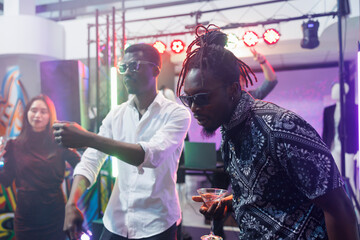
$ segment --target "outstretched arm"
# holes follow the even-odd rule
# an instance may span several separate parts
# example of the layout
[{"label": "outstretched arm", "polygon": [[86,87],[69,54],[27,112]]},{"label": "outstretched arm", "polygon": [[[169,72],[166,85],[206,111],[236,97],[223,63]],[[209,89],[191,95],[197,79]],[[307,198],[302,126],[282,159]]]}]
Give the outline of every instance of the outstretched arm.
[{"label": "outstretched arm", "polygon": [[104,137],[88,131],[84,129],[76,123],[70,122],[58,122],[53,125],[55,138],[56,140],[66,147],[78,148],[81,147],[90,147],[98,150],[109,155],[117,157],[123,161],[135,166],[139,166],[144,160],[145,152],[139,144],[134,144],[117,141],[113,139]]},{"label": "outstretched arm", "polygon": [[78,201],[83,194],[90,185],[89,181],[84,176],[80,175],[76,175],[74,178],[69,198],[65,208],[65,217],[63,230],[66,232],[70,239],[79,239],[82,231],[82,224],[84,220],[82,213],[77,206]]},{"label": "outstretched arm", "polygon": [[255,61],[259,63],[261,67],[264,74],[266,80],[272,82],[270,81],[274,81],[277,79],[276,74],[272,66],[267,60],[265,56],[258,52],[253,48],[250,48],[251,51],[253,55]]},{"label": "outstretched arm", "polygon": [[253,54],[254,60],[258,62],[260,65],[262,69],[264,74],[265,80],[258,88],[251,90],[248,92],[256,99],[264,99],[274,88],[277,84],[277,78],[274,70],[270,64],[266,59],[265,56],[257,52],[254,48],[250,48],[250,49]]},{"label": "outstretched arm", "polygon": [[[126,130],[121,127],[113,126],[113,116],[115,111],[111,111],[103,121],[98,134],[93,133],[86,130],[76,123],[64,122],[58,122],[53,125],[54,130],[55,140],[67,147],[77,148],[82,147],[90,147],[89,151],[98,150],[93,157],[93,167],[100,171],[100,166],[101,162],[96,160],[102,152],[101,159],[107,154],[116,157],[122,161],[137,167],[141,172],[143,167],[156,168],[166,160],[168,156],[181,146],[184,138],[188,129],[191,117],[187,109],[178,105],[172,105],[173,109],[169,108],[169,113],[168,120],[160,125],[162,126],[150,137],[146,140],[141,138],[136,142],[128,142],[119,140],[119,137],[113,136]],[[92,184],[92,178],[86,174],[86,176]]]},{"label": "outstretched arm", "polygon": [[339,239],[358,240],[359,238],[359,234],[357,226],[357,221],[353,206],[351,201],[346,194],[343,188],[339,187],[322,196],[318,197],[313,200],[314,203],[323,210],[325,218],[327,232],[330,240],[335,240]]}]

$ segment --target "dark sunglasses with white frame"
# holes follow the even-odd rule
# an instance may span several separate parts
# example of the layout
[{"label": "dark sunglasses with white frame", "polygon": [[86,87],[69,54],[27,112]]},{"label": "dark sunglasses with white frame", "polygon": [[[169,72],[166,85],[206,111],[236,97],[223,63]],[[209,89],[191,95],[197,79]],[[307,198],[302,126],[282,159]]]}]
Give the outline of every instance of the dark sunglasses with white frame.
[{"label": "dark sunglasses with white frame", "polygon": [[119,74],[125,74],[125,73],[127,69],[131,72],[137,72],[139,70],[140,64],[150,64],[154,66],[155,67],[159,68],[159,66],[152,62],[147,61],[143,60],[136,60],[138,61],[133,61],[126,63],[119,63],[118,66],[118,70]]}]

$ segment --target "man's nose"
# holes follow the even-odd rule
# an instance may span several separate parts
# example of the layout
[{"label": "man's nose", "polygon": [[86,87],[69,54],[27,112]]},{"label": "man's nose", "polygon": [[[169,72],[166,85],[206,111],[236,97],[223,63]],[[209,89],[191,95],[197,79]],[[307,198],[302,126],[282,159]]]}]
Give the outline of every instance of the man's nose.
[{"label": "man's nose", "polygon": [[130,72],[129,67],[128,67],[124,70],[126,71],[122,74],[124,75],[128,75],[131,71]]},{"label": "man's nose", "polygon": [[196,112],[199,110],[199,106],[194,102],[192,102],[190,106],[190,110],[195,113]]}]

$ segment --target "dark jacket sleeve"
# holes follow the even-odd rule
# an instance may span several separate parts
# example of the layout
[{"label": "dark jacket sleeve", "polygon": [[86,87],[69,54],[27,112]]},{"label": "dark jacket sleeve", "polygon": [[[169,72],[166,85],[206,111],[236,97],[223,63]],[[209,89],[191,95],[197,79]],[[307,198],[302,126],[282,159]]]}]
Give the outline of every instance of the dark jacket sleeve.
[{"label": "dark jacket sleeve", "polygon": [[63,152],[63,156],[62,154],[63,159],[67,161],[73,168],[80,162],[80,154],[74,149],[64,149]]},{"label": "dark jacket sleeve", "polygon": [[253,96],[253,98],[257,99],[261,99],[261,100],[265,98],[275,87],[277,85],[278,81],[275,79],[274,81],[270,81],[266,80],[263,82],[261,86],[253,90],[249,90],[248,92]]}]

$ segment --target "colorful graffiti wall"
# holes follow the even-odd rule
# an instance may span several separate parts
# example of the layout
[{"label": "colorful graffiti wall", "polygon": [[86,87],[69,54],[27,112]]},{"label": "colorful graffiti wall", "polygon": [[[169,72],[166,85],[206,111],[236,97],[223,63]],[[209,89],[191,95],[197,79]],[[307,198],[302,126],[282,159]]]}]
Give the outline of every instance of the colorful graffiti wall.
[{"label": "colorful graffiti wall", "polygon": [[[14,66],[9,68],[4,77],[2,83],[0,95],[0,136],[5,136],[6,139],[13,138],[19,135],[22,125],[22,120],[25,107],[28,100],[27,94],[20,80],[21,75],[18,66]],[[14,239],[13,223],[14,217],[14,212],[16,208],[16,195],[15,184],[13,183],[11,187],[5,188],[1,185],[0,190],[0,240],[7,240]],[[0,162],[0,166],[1,168],[4,162]]]}]

